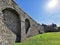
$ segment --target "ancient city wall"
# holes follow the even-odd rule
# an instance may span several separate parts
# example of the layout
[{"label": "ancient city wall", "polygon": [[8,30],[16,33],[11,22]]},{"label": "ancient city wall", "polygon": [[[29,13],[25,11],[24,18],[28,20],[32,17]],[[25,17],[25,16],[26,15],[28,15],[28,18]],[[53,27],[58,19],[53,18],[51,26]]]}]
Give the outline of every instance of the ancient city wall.
[{"label": "ancient city wall", "polygon": [[15,42],[20,42],[26,39],[27,38],[38,34],[44,32],[44,30],[43,26],[42,26],[36,22],[23,11],[18,7],[16,3],[11,0],[0,0],[0,41],[1,45],[5,44],[5,45],[9,44],[8,45]]}]

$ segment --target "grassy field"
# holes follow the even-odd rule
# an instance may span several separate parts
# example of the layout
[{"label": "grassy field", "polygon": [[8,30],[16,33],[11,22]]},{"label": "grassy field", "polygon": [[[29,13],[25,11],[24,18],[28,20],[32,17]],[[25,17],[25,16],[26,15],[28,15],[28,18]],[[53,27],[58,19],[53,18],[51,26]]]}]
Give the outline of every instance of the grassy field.
[{"label": "grassy field", "polygon": [[29,38],[25,41],[20,43],[12,44],[15,45],[60,45],[60,32],[57,32],[53,33],[46,33],[37,35]]}]

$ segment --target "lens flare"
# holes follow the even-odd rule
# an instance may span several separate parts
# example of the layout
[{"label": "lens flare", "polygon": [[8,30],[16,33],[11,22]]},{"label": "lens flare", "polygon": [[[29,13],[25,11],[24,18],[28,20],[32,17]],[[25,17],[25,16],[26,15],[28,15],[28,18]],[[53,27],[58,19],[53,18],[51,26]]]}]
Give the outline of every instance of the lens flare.
[{"label": "lens flare", "polygon": [[48,3],[48,8],[55,8],[57,6],[58,2],[58,0],[50,0]]}]

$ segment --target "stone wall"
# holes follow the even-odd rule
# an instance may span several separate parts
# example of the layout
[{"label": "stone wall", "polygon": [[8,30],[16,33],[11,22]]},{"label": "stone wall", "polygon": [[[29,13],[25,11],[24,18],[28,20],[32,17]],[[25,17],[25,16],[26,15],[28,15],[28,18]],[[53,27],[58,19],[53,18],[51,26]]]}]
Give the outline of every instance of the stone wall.
[{"label": "stone wall", "polygon": [[[24,40],[29,37],[39,34],[44,32],[44,27],[39,24],[36,22],[23,11],[18,7],[16,3],[11,0],[0,0],[0,44],[3,45],[3,44],[6,45],[11,45],[11,44],[16,42],[20,42]],[[9,3],[8,4],[8,2],[9,2]]]}]

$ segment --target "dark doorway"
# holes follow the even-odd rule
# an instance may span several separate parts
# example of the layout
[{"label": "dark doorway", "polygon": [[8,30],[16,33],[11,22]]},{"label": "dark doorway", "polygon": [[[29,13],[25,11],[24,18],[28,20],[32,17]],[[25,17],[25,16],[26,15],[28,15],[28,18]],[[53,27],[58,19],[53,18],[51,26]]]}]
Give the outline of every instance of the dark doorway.
[{"label": "dark doorway", "polygon": [[30,23],[28,19],[25,20],[25,25],[26,33],[26,35],[30,27]]},{"label": "dark doorway", "polygon": [[9,29],[10,30],[16,35],[16,41],[14,42],[20,42],[21,40],[21,27],[19,15],[16,11],[10,8],[6,8],[6,9],[2,11],[4,15],[3,16],[3,20],[6,25]]}]

